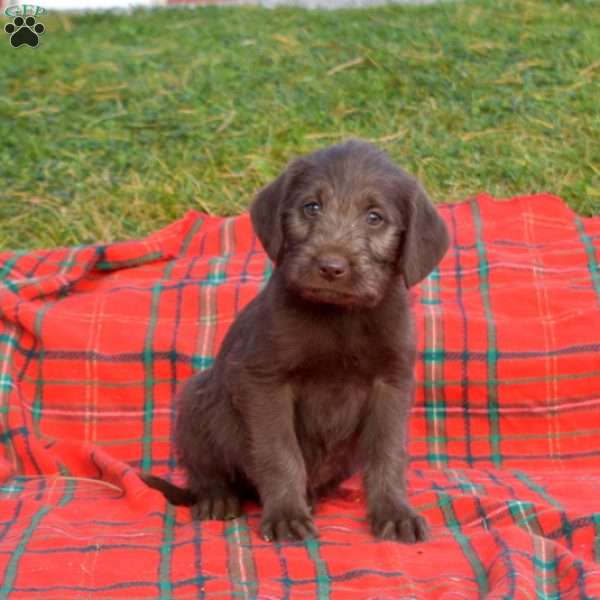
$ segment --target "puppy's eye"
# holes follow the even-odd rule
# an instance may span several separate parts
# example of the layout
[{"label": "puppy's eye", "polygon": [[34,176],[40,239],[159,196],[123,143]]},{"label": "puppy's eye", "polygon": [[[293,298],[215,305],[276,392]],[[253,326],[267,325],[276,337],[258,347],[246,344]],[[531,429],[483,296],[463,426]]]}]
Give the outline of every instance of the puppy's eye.
[{"label": "puppy's eye", "polygon": [[367,217],[367,221],[368,225],[373,226],[377,226],[383,223],[384,220],[381,214],[376,211],[372,210],[370,212],[369,210]]},{"label": "puppy's eye", "polygon": [[320,213],[321,209],[321,204],[315,201],[311,201],[303,205],[304,214],[309,217],[315,217]]}]

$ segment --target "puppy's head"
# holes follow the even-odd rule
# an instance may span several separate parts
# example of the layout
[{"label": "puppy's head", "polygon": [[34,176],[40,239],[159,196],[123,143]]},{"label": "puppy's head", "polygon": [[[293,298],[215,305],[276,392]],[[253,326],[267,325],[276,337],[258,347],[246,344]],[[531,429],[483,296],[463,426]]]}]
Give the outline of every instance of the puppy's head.
[{"label": "puppy's head", "polygon": [[268,255],[282,271],[287,287],[307,300],[344,306],[373,307],[381,301],[397,275],[402,275],[407,287],[415,285],[431,272],[446,252],[449,243],[446,227],[418,182],[392,163],[386,155],[371,144],[357,140],[351,140],[292,161],[279,177],[260,191],[250,209],[253,226]]}]

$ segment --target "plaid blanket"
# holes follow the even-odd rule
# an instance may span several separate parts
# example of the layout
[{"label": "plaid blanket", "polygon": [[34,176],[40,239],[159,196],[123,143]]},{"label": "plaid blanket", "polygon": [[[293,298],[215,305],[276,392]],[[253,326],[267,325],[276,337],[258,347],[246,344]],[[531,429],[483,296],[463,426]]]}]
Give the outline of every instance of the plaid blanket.
[{"label": "plaid blanket", "polygon": [[544,194],[501,201],[482,195],[467,202],[439,207],[451,231],[452,245],[440,267],[416,289],[415,309],[419,335],[418,390],[411,425],[409,490],[413,505],[430,519],[433,535],[428,543],[412,546],[374,540],[367,527],[363,494],[357,476],[345,483],[345,494],[320,505],[315,518],[322,538],[304,543],[272,544],[256,535],[260,509],[250,504],[244,517],[231,522],[191,522],[189,509],[169,506],[158,492],[148,489],[135,474],[139,468],[166,476],[177,472],[170,438],[174,419],[172,400],[177,384],[196,370],[208,367],[236,314],[263,286],[272,268],[252,231],[248,216],[218,218],[194,212],[143,240],[40,251],[0,253],[0,598],[290,598],[600,598],[600,272],[600,218],[577,217],[559,198]]}]

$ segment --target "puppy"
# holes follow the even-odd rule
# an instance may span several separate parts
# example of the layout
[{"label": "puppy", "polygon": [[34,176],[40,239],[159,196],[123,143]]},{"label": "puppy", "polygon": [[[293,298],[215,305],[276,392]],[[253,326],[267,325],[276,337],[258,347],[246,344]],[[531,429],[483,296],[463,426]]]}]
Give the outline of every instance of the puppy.
[{"label": "puppy", "polygon": [[406,494],[407,426],[413,396],[416,343],[407,289],[425,278],[441,260],[449,245],[446,227],[417,181],[392,163],[384,153],[364,141],[351,140],[294,160],[282,174],[259,192],[250,209],[253,226],[275,268],[265,289],[243,309],[227,333],[213,367],[190,378],[179,392],[175,436],[179,462],[187,474],[188,490],[148,474],[141,475],[147,484],[159,490],[174,504],[192,505],[194,517],[201,519],[227,519],[239,516],[243,499],[254,499],[262,504],[261,534],[265,540],[296,540],[318,535],[311,514],[312,505],[362,466],[370,527],[377,537],[411,543],[427,539],[428,523],[410,507]]}]

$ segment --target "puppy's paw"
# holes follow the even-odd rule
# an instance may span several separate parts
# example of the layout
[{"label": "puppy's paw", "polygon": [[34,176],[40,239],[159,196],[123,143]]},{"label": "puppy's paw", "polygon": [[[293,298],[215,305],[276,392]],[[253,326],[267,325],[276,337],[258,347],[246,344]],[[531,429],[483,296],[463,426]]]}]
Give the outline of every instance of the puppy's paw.
[{"label": "puppy's paw", "polygon": [[430,536],[430,529],[426,519],[417,513],[409,506],[405,504],[401,504],[396,507],[382,511],[375,511],[370,518],[372,531],[376,537],[387,540],[393,540],[405,543],[411,544],[424,541]]},{"label": "puppy's paw", "polygon": [[296,516],[277,518],[279,517],[263,518],[260,528],[260,533],[264,540],[269,541],[295,541],[318,537],[318,531],[313,521],[310,517],[302,514]]},{"label": "puppy's paw", "polygon": [[197,520],[224,520],[235,519],[241,515],[241,506],[239,498],[232,494],[216,495],[201,498],[192,508],[192,517]]}]

